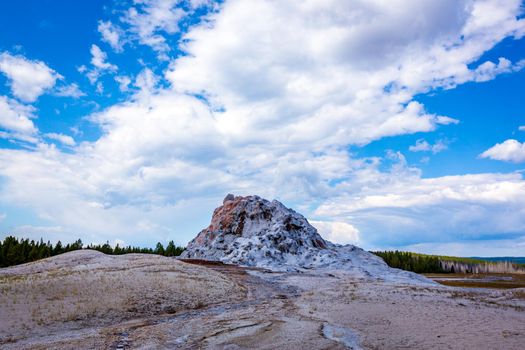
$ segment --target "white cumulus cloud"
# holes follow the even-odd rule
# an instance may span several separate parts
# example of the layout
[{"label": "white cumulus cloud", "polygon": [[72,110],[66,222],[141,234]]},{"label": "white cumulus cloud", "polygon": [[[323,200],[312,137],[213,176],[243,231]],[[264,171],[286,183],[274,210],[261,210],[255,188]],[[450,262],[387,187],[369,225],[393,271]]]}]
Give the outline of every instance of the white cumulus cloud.
[{"label": "white cumulus cloud", "polygon": [[179,31],[179,21],[187,14],[184,10],[176,5],[180,4],[180,0],[144,0],[136,3],[136,6],[130,7],[123,19],[124,22],[130,25],[130,31],[135,35],[141,44],[151,46],[154,50],[164,52],[170,49],[163,34],[173,34]]},{"label": "white cumulus cloud", "polygon": [[335,243],[342,244],[353,244],[355,245],[359,243],[359,230],[350,224],[343,222],[322,221],[310,220],[310,223],[316,228],[323,238]]},{"label": "white cumulus cloud", "polygon": [[485,62],[479,66],[472,72],[473,76],[472,80],[479,82],[482,82],[492,80],[496,76],[503,73],[507,73],[519,71],[525,67],[525,60],[521,60],[515,64],[511,64],[513,63],[507,59],[502,57],[503,58],[499,58],[498,63],[496,64],[490,61]]},{"label": "white cumulus cloud", "polygon": [[[524,21],[516,19],[515,15],[519,10],[519,2],[508,3],[501,28],[486,30],[487,21],[479,21],[478,16],[490,16],[478,2],[447,1],[424,3],[418,2],[363,3],[334,1],[290,2],[285,5],[267,1],[246,2],[233,0],[225,3],[219,13],[210,17],[211,25],[198,26],[187,34],[184,49],[187,55],[173,62],[167,76],[176,91],[203,95],[215,109],[227,111],[216,115],[221,131],[241,137],[251,135],[306,144],[365,144],[380,137],[435,130],[436,125],[458,123],[454,118],[429,114],[421,104],[412,100],[414,95],[438,87],[450,87],[476,78],[477,74],[468,67],[496,42],[522,28]],[[420,20],[413,21],[413,12],[402,10],[409,8],[417,12]]]},{"label": "white cumulus cloud", "polygon": [[506,239],[519,236],[525,228],[525,182],[520,174],[484,174],[447,176],[435,178],[423,178],[417,173],[405,173],[391,174],[367,172],[366,179],[359,176],[361,187],[357,188],[351,183],[341,185],[348,188],[347,192],[341,188],[341,194],[325,201],[314,213],[320,217],[329,216],[334,220],[351,223],[358,228],[361,234],[370,245],[381,246],[405,245],[421,243],[461,241],[499,238]]},{"label": "white cumulus cloud", "polygon": [[5,52],[0,55],[0,71],[8,77],[11,90],[13,95],[25,102],[34,102],[37,98],[55,85],[56,80],[61,78],[61,76],[41,61],[31,60],[19,55],[15,56]]},{"label": "white cumulus cloud", "polygon": [[481,154],[480,157],[483,158],[487,158],[504,161],[518,163],[525,161],[525,143],[522,143],[514,139],[509,139],[495,145]]},{"label": "white cumulus cloud", "polygon": [[37,129],[31,119],[34,118],[34,108],[29,106],[22,105],[14,100],[10,99],[5,96],[0,96],[0,129],[6,130],[0,134],[0,137],[7,138],[19,139],[24,141],[35,142],[36,140]]},{"label": "white cumulus cloud", "polygon": [[[320,223],[334,240],[359,239],[362,244],[408,244],[418,237],[423,241],[453,240],[458,231],[465,238],[482,238],[489,234],[504,236],[524,232],[524,183],[519,174],[485,174],[423,179],[420,169],[410,166],[400,152],[389,152],[386,158],[356,158],[348,150],[350,146],[360,146],[385,137],[432,131],[458,123],[457,117],[428,113],[423,104],[414,100],[416,95],[503,73],[516,64],[500,60],[492,69],[477,60],[503,39],[521,36],[525,21],[519,18],[521,1],[474,1],[466,0],[359,2],[336,0],[312,1],[245,1],[229,0],[179,40],[185,54],[172,61],[164,77],[156,76],[148,67],[132,82],[137,91],[128,98],[86,118],[102,130],[98,140],[80,143],[67,152],[43,143],[34,150],[0,150],[0,174],[5,180],[0,192],[0,202],[20,204],[66,232],[83,232],[91,237],[103,237],[109,233],[132,244],[148,234],[159,240],[164,235],[175,234],[181,244],[190,239],[209,220],[209,214],[226,193],[253,194],[279,199]],[[168,49],[164,35],[178,31],[175,1],[140,1],[125,15],[139,39],[161,52]],[[93,67],[108,69],[106,57],[95,49]],[[380,170],[388,163],[394,163],[388,170]]]}]

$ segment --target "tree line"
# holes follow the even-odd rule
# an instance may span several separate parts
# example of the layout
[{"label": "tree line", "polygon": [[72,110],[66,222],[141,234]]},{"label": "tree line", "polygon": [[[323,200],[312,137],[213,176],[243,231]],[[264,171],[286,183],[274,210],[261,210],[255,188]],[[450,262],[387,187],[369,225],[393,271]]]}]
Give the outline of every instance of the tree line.
[{"label": "tree line", "polygon": [[133,253],[156,254],[166,256],[178,256],[185,250],[182,246],[176,246],[172,240],[164,247],[159,241],[155,248],[144,248],[128,246],[122,247],[118,244],[113,247],[108,243],[95,245],[92,244],[85,246],[80,239],[73,243],[69,243],[65,245],[59,240],[54,246],[50,241],[45,242],[41,239],[37,241],[26,239],[19,239],[13,236],[9,236],[0,242],[0,267],[4,267],[26,263],[72,251],[82,249],[91,249],[99,251],[106,254],[116,255]]},{"label": "tree line", "polygon": [[443,269],[439,256],[426,255],[409,252],[404,252],[395,250],[397,251],[376,251],[372,253],[381,257],[390,267],[397,268],[418,273],[443,273],[450,272]]}]

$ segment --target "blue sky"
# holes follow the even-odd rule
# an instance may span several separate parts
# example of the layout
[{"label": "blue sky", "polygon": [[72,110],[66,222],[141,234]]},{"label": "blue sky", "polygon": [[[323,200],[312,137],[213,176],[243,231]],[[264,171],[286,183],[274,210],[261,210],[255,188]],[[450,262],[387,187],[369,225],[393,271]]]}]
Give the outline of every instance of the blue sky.
[{"label": "blue sky", "polygon": [[213,210],[227,193],[258,194],[269,199],[276,198],[304,214],[329,240],[360,245],[367,249],[408,249],[422,252],[465,255],[522,255],[525,248],[525,184],[521,170],[525,169],[525,21],[522,1],[475,0],[453,1],[318,1],[302,2],[178,0],[103,1],[34,1],[0,3],[0,238],[7,235],[65,241],[106,242],[145,245],[172,240],[183,245],[208,223]]}]

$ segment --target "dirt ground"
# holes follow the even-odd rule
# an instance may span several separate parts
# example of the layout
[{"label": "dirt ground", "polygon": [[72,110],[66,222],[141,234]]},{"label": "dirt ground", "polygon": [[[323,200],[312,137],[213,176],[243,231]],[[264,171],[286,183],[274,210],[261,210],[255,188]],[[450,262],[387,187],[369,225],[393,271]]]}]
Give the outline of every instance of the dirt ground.
[{"label": "dirt ground", "polygon": [[347,274],[335,272],[277,273],[257,269],[215,264],[190,264],[168,258],[136,255],[109,257],[104,255],[83,257],[70,256],[63,260],[32,264],[0,270],[0,348],[9,349],[266,349],[522,349],[525,342],[525,289],[499,290],[455,288],[438,285],[399,285],[373,280],[356,279]]}]

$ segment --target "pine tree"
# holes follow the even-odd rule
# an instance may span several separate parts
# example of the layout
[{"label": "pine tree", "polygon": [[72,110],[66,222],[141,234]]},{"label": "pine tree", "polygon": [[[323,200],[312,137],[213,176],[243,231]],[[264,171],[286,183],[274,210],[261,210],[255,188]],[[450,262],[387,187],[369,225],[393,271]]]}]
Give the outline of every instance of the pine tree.
[{"label": "pine tree", "polygon": [[176,247],[172,239],[168,244],[165,251],[165,255],[168,256],[175,256],[176,254]]},{"label": "pine tree", "polygon": [[165,250],[162,244],[163,243],[158,242],[154,251],[155,254],[161,255],[165,255]]},{"label": "pine tree", "polygon": [[53,257],[55,255],[61,254],[63,251],[63,249],[61,241],[59,240],[55,246],[54,248],[51,248]]}]

